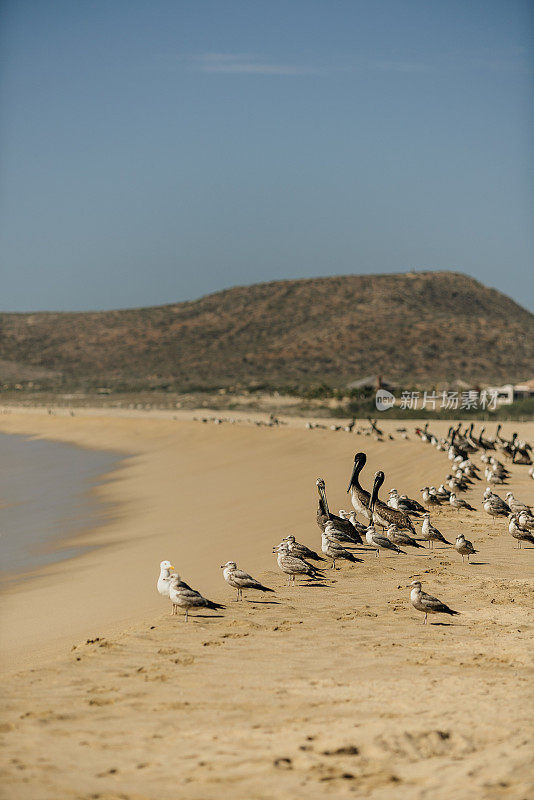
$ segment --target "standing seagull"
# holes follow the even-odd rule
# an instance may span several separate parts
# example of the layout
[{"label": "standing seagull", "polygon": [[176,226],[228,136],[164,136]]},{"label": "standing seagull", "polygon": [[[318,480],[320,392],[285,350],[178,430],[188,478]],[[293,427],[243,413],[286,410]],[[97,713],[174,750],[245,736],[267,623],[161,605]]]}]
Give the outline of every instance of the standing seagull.
[{"label": "standing seagull", "polygon": [[243,571],[238,569],[236,562],[230,561],[220,567],[224,570],[223,574],[225,581],[232,587],[237,589],[237,595],[236,602],[242,597],[243,589],[252,589],[264,592],[272,592],[275,591],[263,585]]},{"label": "standing seagull", "polygon": [[283,543],[287,543],[290,554],[305,559],[315,561],[323,562],[326,560],[316,552],[304,545],[296,541],[296,539],[292,534],[283,539]]},{"label": "standing seagull", "polygon": [[456,536],[455,549],[462,555],[462,561],[464,561],[464,556],[467,555],[468,563],[470,555],[478,552],[473,546],[472,542],[466,540],[464,534],[461,533]]},{"label": "standing seagull", "polygon": [[450,505],[458,510],[458,513],[462,508],[471,511],[475,511],[475,509],[463,499],[457,497],[456,493],[452,492],[449,498]]},{"label": "standing seagull", "polygon": [[424,612],[425,616],[423,624],[427,624],[427,618],[428,614],[441,613],[448,614],[452,616],[460,613],[453,610],[436,598],[422,591],[421,584],[419,581],[413,581],[409,586],[413,587],[410,596],[410,600],[414,608],[419,611]]},{"label": "standing seagull", "polygon": [[331,568],[336,569],[335,564],[336,559],[340,559],[355,562],[359,561],[360,559],[355,558],[353,554],[344,548],[340,542],[329,534],[329,530],[331,523],[329,523],[322,535],[322,552],[332,560]]},{"label": "standing seagull", "polygon": [[433,526],[430,521],[428,512],[423,515],[423,520],[421,534],[421,538],[429,542],[429,547],[433,547],[434,540],[450,545],[453,543],[447,541],[438,529]]},{"label": "standing seagull", "polygon": [[169,591],[171,576],[171,571],[174,571],[174,566],[169,561],[165,560],[160,563],[160,574],[157,583],[157,590],[159,594],[165,597],[169,597]]},{"label": "standing seagull", "polygon": [[223,609],[225,606],[209,600],[205,598],[197,591],[191,588],[189,585],[182,581],[179,575],[172,575],[170,581],[169,596],[173,605],[173,614],[176,614],[178,607],[185,609],[185,622],[188,622],[188,613],[189,609],[194,608]]},{"label": "standing seagull", "polygon": [[305,576],[314,579],[318,577],[322,577],[321,571],[300,557],[291,555],[288,544],[284,542],[276,548],[278,553],[277,562],[280,569],[285,573],[289,575],[289,580],[288,585],[295,581],[296,575]]}]

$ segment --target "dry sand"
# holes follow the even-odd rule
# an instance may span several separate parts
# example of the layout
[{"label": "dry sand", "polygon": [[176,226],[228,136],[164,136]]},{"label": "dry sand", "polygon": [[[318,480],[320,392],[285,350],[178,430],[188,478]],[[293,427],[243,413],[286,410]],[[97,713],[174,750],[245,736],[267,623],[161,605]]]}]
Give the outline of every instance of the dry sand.
[{"label": "dry sand", "polygon": [[[75,417],[13,412],[0,416],[0,429],[124,452],[129,457],[97,492],[116,505],[106,525],[82,538],[101,546],[73,560],[50,567],[8,588],[3,598],[4,691],[2,797],[20,800],[138,800],[227,798],[362,797],[377,798],[501,798],[523,800],[533,796],[530,765],[532,730],[533,549],[516,550],[504,522],[492,523],[483,512],[435,514],[434,521],[450,540],[462,529],[480,551],[470,566],[451,548],[411,552],[406,556],[362,555],[363,561],[328,574],[327,586],[287,586],[270,550],[288,532],[317,549],[321,542],[315,522],[315,478],[325,477],[331,508],[348,507],[346,488],[355,451],[362,449],[369,453],[363,481],[369,487],[375,468],[384,468],[387,483],[418,498],[421,485],[440,482],[448,470],[447,456],[414,439],[379,442],[352,434],[305,430],[300,421],[276,429],[194,423],[184,416],[79,414]],[[227,607],[224,612],[198,615],[185,624],[154,591],[159,561],[169,557],[187,581]],[[237,604],[218,567],[231,558],[277,592]],[[462,614],[427,626],[409,603],[407,583],[414,578]],[[525,467],[514,467],[511,487],[521,499],[533,498]],[[514,426],[522,436],[534,439],[533,425]],[[481,487],[467,496],[480,509]]]}]

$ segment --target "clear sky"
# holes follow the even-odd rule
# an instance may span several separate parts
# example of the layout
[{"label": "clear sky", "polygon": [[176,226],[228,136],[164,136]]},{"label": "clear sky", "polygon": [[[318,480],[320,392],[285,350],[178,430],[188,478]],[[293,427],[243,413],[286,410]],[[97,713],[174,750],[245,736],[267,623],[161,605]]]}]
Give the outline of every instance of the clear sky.
[{"label": "clear sky", "polygon": [[533,2],[522,0],[3,0],[1,15],[0,143],[2,152],[0,196],[1,248],[0,309],[5,311],[101,309],[150,305],[190,299],[231,286],[267,280],[350,273],[398,272],[413,269],[450,269],[467,273],[534,309],[533,160]]}]

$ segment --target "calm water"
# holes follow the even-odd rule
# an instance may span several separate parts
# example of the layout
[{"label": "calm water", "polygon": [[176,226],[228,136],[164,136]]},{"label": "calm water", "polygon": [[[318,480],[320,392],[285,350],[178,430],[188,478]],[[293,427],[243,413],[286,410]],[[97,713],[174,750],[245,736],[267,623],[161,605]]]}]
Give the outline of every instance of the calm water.
[{"label": "calm water", "polygon": [[102,482],[102,476],[117,466],[123,457],[114,452],[86,450],[69,444],[30,439],[24,436],[0,433],[0,576],[3,580],[11,573],[21,572],[65,559],[81,552],[81,548],[62,546],[62,540],[101,523],[110,508],[91,495],[91,489]]}]

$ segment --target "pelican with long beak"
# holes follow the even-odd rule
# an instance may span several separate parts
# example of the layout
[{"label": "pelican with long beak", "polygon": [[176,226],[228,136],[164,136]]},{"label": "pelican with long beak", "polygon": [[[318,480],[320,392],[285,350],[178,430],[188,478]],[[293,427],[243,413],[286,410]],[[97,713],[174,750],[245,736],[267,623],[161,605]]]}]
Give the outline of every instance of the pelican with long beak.
[{"label": "pelican with long beak", "polygon": [[351,539],[354,544],[362,544],[363,541],[359,532],[349,519],[345,519],[330,512],[326,495],[326,489],[324,479],[318,478],[316,482],[319,496],[319,503],[316,516],[317,523],[323,532],[328,522],[334,523],[335,528]]}]

